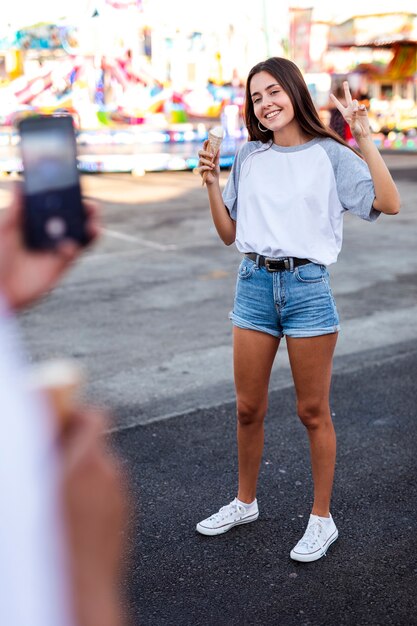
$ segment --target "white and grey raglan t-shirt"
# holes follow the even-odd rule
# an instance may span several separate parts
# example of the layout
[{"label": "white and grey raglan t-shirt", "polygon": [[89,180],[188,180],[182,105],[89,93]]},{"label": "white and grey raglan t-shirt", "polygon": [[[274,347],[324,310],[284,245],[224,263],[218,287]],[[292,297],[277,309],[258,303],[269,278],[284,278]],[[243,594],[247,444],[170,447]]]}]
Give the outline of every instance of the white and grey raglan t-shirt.
[{"label": "white and grey raglan t-shirt", "polygon": [[380,214],[373,206],[375,191],[367,164],[351,150],[330,138],[316,138],[300,146],[282,147],[272,143],[250,142],[243,145],[236,156],[229,178],[223,192],[223,200],[231,216],[236,222],[236,246],[241,253],[253,252],[269,257],[277,258],[290,256],[309,259],[319,264],[328,265],[335,262],[341,249],[343,232],[343,214],[348,211],[368,221],[374,221]]}]

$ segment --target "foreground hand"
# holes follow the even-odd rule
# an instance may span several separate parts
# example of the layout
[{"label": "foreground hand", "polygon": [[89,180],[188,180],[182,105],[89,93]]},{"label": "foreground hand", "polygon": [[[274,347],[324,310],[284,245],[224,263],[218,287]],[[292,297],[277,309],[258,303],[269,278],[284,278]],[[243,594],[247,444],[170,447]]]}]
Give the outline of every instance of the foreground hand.
[{"label": "foreground hand", "polygon": [[211,185],[219,178],[220,170],[219,159],[220,161],[220,149],[215,156],[214,154],[207,149],[209,143],[207,139],[203,144],[203,148],[198,153],[199,158],[199,162],[197,170],[203,179],[203,180],[207,185]]},{"label": "foreground hand", "polygon": [[359,105],[358,100],[352,100],[348,82],[344,81],[343,85],[345,94],[346,106],[345,106],[332,94],[329,96],[346,121],[348,123],[352,133],[356,140],[370,137],[371,134],[367,112],[365,105]]},{"label": "foreground hand", "polygon": [[[19,309],[28,305],[35,301],[55,286],[59,280],[81,253],[83,249],[73,242],[64,242],[54,251],[33,251],[26,248],[23,241],[23,200],[20,186],[16,186],[11,206],[5,210],[0,220],[0,289],[12,309]],[[99,225],[98,210],[95,204],[85,203],[88,219],[88,230],[93,240],[97,238],[100,229]]]},{"label": "foreground hand", "polygon": [[61,503],[69,564],[69,580],[71,587],[76,623],[80,626],[120,626],[123,622],[120,587],[124,554],[128,507],[125,482],[118,466],[118,462],[107,449],[104,437],[105,419],[100,410],[83,408],[69,416],[64,425],[58,423],[58,460],[61,470]]}]

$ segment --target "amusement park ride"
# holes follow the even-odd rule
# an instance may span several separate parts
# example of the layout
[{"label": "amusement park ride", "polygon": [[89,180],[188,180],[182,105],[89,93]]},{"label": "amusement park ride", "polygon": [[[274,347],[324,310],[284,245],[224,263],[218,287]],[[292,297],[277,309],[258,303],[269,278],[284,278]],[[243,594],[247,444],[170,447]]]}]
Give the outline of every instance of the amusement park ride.
[{"label": "amusement park ride", "polygon": [[[221,164],[225,168],[231,165],[239,141],[245,138],[241,115],[243,95],[241,86],[221,85],[209,80],[204,88],[176,90],[170,81],[163,82],[157,79],[149,68],[138,62],[138,58],[123,40],[103,46],[103,35],[97,36],[97,31],[106,27],[96,9],[87,24],[76,25],[42,23],[20,29],[7,40],[0,41],[0,52],[3,56],[5,69],[0,85],[0,152],[4,150],[8,153],[1,170],[19,169],[18,158],[14,156],[14,145],[18,140],[15,129],[16,121],[28,115],[39,114],[68,113],[73,116],[77,131],[80,150],[80,168],[89,171],[132,171],[139,172],[169,169],[193,169],[196,164],[196,142],[201,143],[207,136],[210,129],[221,121],[224,126],[227,138],[222,147]],[[112,3],[112,11],[123,13],[127,3]],[[93,43],[85,47],[86,33],[92,34]]]}]

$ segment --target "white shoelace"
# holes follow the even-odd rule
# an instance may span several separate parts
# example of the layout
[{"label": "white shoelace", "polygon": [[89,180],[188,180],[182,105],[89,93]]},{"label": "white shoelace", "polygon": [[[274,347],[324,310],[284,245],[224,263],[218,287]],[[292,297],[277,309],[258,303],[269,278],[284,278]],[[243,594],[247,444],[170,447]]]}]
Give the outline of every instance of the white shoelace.
[{"label": "white shoelace", "polygon": [[243,508],[234,502],[231,502],[230,504],[220,508],[218,512],[210,517],[210,521],[213,521],[217,523],[223,521],[228,517],[230,517],[236,514],[240,514],[241,516],[245,512]]},{"label": "white shoelace", "polygon": [[323,551],[325,543],[326,542],[322,543],[319,536],[326,532],[325,531],[323,524],[320,520],[316,520],[309,523],[306,530],[304,535],[300,541],[299,544],[300,547],[305,546],[309,550],[314,549],[317,544]]}]

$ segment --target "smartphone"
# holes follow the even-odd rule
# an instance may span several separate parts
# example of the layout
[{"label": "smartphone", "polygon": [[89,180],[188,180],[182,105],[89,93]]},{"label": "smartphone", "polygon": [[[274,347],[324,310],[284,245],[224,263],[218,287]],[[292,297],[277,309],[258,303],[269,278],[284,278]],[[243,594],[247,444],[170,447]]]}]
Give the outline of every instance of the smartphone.
[{"label": "smartphone", "polygon": [[24,222],[23,226],[25,242],[28,248],[40,250],[53,249],[64,240],[71,240],[85,246],[90,240],[87,230],[87,216],[82,202],[79,175],[77,164],[76,140],[72,117],[68,115],[41,115],[24,118],[18,125],[20,137],[24,179]]}]

